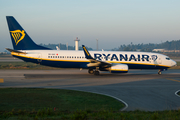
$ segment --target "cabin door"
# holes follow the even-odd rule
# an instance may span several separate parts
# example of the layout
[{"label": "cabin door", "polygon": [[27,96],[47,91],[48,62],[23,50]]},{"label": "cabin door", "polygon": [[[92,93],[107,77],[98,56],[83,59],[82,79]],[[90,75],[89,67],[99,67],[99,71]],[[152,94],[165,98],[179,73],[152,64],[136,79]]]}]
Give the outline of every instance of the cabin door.
[{"label": "cabin door", "polygon": [[157,62],[159,63],[157,64],[162,64],[162,62],[161,58],[158,58]]},{"label": "cabin door", "polygon": [[42,56],[39,52],[37,60],[39,63],[42,62]]}]

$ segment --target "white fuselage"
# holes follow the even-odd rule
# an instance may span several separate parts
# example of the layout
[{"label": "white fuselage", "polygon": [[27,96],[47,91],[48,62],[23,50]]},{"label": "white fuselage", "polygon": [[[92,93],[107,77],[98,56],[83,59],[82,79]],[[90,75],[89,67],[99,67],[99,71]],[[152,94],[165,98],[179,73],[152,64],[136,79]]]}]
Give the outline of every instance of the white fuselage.
[{"label": "white fuselage", "polygon": [[[90,53],[96,60],[105,61],[109,63],[114,63],[127,64],[129,67],[129,69],[165,69],[173,66],[176,65],[176,62],[167,56],[161,54],[155,53],[146,52],[120,51],[89,51]],[[43,65],[58,67],[69,68],[88,68],[87,65],[90,61],[86,59],[83,51],[65,50],[24,50],[21,52],[26,52],[27,54],[10,53],[14,56],[29,62],[39,63]]]}]

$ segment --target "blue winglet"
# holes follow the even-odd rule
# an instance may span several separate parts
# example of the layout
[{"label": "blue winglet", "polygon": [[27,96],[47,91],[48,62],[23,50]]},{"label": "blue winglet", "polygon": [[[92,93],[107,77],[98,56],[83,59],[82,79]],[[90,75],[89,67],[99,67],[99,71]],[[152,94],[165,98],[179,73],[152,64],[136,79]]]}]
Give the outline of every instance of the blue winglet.
[{"label": "blue winglet", "polygon": [[82,46],[83,50],[85,54],[85,58],[89,59],[93,59],[93,58],[90,54],[89,52],[83,44]]}]

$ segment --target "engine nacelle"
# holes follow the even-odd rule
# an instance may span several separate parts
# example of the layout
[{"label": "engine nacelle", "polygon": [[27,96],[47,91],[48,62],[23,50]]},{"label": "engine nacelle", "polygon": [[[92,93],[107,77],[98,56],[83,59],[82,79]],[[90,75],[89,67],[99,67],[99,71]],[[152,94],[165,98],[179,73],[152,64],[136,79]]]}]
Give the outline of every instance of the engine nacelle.
[{"label": "engine nacelle", "polygon": [[115,64],[111,66],[110,71],[112,73],[127,73],[128,71],[128,65],[124,64]]}]

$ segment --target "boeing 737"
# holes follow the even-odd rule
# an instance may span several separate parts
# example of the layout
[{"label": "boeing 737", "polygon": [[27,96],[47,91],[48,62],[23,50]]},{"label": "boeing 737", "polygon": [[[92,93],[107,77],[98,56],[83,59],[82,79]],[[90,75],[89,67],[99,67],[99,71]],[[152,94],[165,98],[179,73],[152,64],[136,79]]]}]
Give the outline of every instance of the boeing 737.
[{"label": "boeing 737", "polygon": [[162,70],[166,70],[171,67],[176,65],[176,62],[165,55],[157,53],[146,52],[122,51],[88,51],[84,45],[82,45],[83,49],[83,51],[68,50],[54,50],[38,45],[31,39],[27,33],[20,25],[15,19],[15,18],[11,16],[6,17],[9,29],[10,35],[12,41],[13,49],[5,48],[9,51],[10,51],[12,56],[21,59],[26,62],[30,62],[43,65],[61,68],[73,68],[88,69],[88,72],[91,74],[99,75],[99,71],[108,71],[111,73],[127,73],[129,69],[157,69],[158,71],[158,75],[159,73],[160,75]]}]

